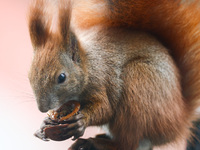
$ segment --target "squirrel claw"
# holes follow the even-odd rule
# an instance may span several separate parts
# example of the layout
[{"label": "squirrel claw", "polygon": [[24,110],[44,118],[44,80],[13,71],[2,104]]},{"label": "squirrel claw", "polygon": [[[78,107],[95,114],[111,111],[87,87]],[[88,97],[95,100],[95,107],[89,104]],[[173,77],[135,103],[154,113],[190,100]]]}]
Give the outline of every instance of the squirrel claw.
[{"label": "squirrel claw", "polygon": [[45,135],[43,131],[43,130],[40,129],[38,130],[34,133],[34,136],[44,141],[49,141],[49,140]]}]

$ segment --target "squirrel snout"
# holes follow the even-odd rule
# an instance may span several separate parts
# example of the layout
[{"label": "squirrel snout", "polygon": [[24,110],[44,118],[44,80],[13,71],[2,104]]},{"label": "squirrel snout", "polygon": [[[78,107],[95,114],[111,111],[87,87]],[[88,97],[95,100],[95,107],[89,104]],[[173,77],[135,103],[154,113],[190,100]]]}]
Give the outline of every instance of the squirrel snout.
[{"label": "squirrel snout", "polygon": [[51,109],[47,107],[49,106],[39,105],[38,103],[38,109],[43,113],[45,113],[49,110]]},{"label": "squirrel snout", "polygon": [[50,106],[48,101],[46,100],[37,100],[37,105],[39,110],[43,113],[48,112],[46,111],[50,110]]}]

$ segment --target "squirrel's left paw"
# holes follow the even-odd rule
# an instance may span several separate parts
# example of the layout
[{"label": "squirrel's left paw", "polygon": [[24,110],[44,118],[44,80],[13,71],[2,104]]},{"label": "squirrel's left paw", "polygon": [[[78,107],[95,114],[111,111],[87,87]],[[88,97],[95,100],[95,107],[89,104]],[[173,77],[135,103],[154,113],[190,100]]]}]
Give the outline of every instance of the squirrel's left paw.
[{"label": "squirrel's left paw", "polygon": [[80,114],[75,115],[68,119],[64,121],[65,123],[69,124],[64,130],[65,132],[66,130],[65,135],[67,138],[73,137],[72,141],[73,140],[75,140],[82,136],[83,136],[84,132],[85,132],[86,126],[84,120],[84,115],[80,113]]}]

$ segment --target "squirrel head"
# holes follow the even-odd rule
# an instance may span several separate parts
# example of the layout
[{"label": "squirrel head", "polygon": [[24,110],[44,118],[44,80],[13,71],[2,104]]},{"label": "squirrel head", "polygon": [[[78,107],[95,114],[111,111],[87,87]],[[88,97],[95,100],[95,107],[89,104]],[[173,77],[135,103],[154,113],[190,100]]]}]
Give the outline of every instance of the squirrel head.
[{"label": "squirrel head", "polygon": [[78,100],[80,95],[83,90],[87,80],[85,75],[86,69],[84,65],[85,54],[78,41],[76,37],[70,29],[70,20],[71,12],[69,3],[61,4],[59,5],[58,22],[58,30],[54,33],[50,31],[51,19],[47,19],[47,16],[45,16],[44,1],[40,1],[36,0],[35,5],[31,5],[29,16],[29,31],[31,39],[32,44],[34,48],[34,56],[31,68],[29,74],[29,79],[37,101],[38,107],[41,112],[46,112],[50,109],[53,109],[61,105],[70,100]]}]

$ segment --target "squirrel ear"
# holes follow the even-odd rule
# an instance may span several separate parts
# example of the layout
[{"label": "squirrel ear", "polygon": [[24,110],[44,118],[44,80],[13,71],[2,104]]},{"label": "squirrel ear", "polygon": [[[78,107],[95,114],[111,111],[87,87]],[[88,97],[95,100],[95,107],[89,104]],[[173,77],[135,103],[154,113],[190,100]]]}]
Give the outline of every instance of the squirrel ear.
[{"label": "squirrel ear", "polygon": [[70,26],[71,17],[72,9],[72,5],[71,1],[67,0],[60,0],[59,3],[58,21],[58,31],[61,36],[62,40],[62,42],[63,46],[67,48],[67,52],[71,58],[75,63],[79,63],[81,59],[80,58],[80,53],[79,44],[77,39],[73,32],[71,31]]},{"label": "squirrel ear", "polygon": [[31,4],[30,9],[28,16],[29,31],[31,39],[31,41],[34,47],[39,47],[46,43],[48,37],[50,33],[51,20],[46,17],[48,15],[45,15],[45,1],[43,0],[36,0]]},{"label": "squirrel ear", "polygon": [[70,1],[64,0],[60,0],[59,3],[58,21],[58,31],[62,38],[63,44],[68,44],[69,40],[70,28],[69,30],[70,26],[71,13],[72,9],[71,11],[71,5]]}]

